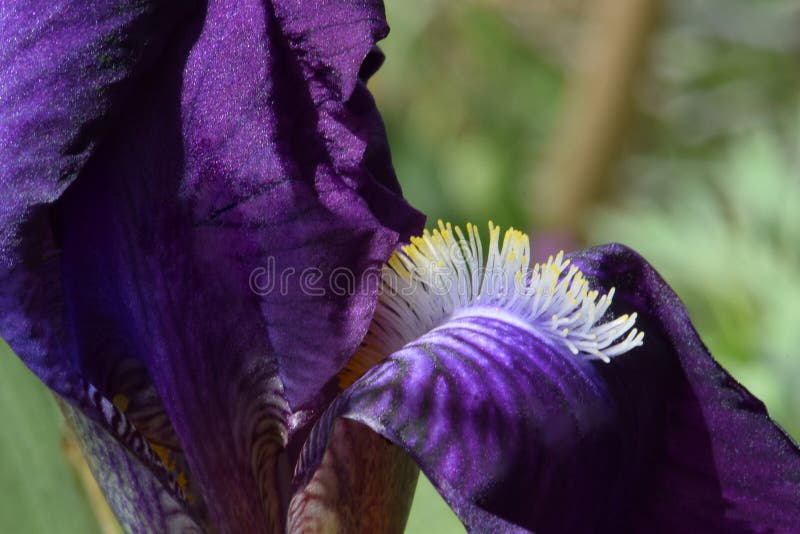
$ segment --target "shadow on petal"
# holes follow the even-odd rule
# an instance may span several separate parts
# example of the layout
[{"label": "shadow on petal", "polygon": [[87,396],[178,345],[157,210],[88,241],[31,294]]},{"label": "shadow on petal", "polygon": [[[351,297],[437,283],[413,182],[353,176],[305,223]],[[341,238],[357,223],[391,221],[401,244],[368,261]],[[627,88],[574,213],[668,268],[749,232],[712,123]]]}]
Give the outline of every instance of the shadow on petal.
[{"label": "shadow on petal", "polygon": [[620,245],[606,245],[574,254],[572,258],[585,274],[604,287],[616,286],[616,307],[638,311],[641,328],[647,332],[646,342],[639,355],[632,354],[615,365],[600,369],[622,409],[621,413],[640,442],[638,455],[649,470],[637,495],[640,500],[631,524],[641,531],[658,532],[693,531],[714,532],[794,532],[800,521],[800,451],[794,441],[771,420],[764,405],[724,370],[711,356],[695,330],[681,301],[652,267],[635,252]]}]

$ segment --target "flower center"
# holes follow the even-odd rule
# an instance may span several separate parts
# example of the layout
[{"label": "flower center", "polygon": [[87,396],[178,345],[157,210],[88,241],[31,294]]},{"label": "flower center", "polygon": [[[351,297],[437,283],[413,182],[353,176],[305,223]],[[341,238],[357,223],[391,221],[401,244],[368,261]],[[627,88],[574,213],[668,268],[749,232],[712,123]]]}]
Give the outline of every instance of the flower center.
[{"label": "flower center", "polygon": [[503,316],[538,334],[563,344],[572,354],[607,362],[643,343],[643,333],[633,327],[637,314],[608,317],[607,311],[612,302],[614,287],[606,295],[592,289],[580,270],[564,257],[563,250],[543,264],[530,265],[530,243],[527,235],[512,228],[506,231],[501,244],[499,228],[490,222],[488,250],[485,259],[481,239],[476,226],[467,224],[465,233],[457,226],[439,221],[438,228],[413,239],[394,254],[383,268],[378,304],[368,332],[358,350],[339,375],[339,387],[347,387],[370,368],[404,346],[454,318],[466,315]]},{"label": "flower center", "polygon": [[[175,482],[182,491],[185,499],[191,505],[195,504],[195,497],[189,492],[188,481],[186,473],[179,468],[178,462],[173,453],[167,446],[160,444],[144,436],[147,442],[153,452],[162,463],[167,470],[174,478]],[[112,399],[112,404],[118,408],[125,415],[130,405],[130,400],[125,394],[115,394]]]}]

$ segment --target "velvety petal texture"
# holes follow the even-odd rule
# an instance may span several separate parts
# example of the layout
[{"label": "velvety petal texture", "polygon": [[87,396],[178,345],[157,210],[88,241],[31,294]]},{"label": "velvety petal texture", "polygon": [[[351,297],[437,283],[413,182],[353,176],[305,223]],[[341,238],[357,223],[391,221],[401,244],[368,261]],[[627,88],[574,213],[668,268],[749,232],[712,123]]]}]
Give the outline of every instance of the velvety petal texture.
[{"label": "velvety petal texture", "polygon": [[[382,1],[337,1],[313,3],[247,1],[211,2],[203,31],[188,60],[182,99],[187,172],[181,191],[192,205],[198,237],[214,259],[221,255],[233,264],[217,266],[251,274],[255,269],[265,268],[260,304],[290,402],[296,406],[310,399],[347,361],[366,331],[373,310],[379,270],[399,240],[419,231],[424,219],[403,201],[392,170],[382,123],[363,81],[358,76],[360,67],[376,41],[387,33]],[[276,286],[266,291],[271,275]]]},{"label": "velvety petal texture", "polygon": [[[290,405],[326,401],[314,396],[350,356],[366,331],[375,303],[377,278],[363,275],[385,262],[400,238],[418,230],[423,218],[403,201],[391,167],[383,127],[363,78],[378,63],[373,44],[387,32],[381,2],[311,2],[212,1],[208,2],[21,2],[0,5],[0,141],[2,242],[0,248],[0,334],[35,373],[93,423],[77,426],[91,431],[98,425],[150,469],[161,471],[172,500],[186,504],[186,515],[221,532],[269,532],[283,529],[289,469],[277,457],[288,440]],[[352,282],[349,292],[325,291],[335,268],[345,269]],[[101,455],[101,447],[87,446],[99,471],[116,469],[120,455]],[[142,446],[133,451],[112,421],[123,418]],[[277,281],[272,289],[253,282],[253,272]]]},{"label": "velvety petal texture", "polygon": [[794,532],[800,522],[800,452],[794,442],[770,420],[763,405],[725,372],[710,356],[694,330],[681,302],[652,268],[635,253],[616,244],[576,254],[571,260],[586,273],[592,287],[606,291],[616,287],[611,316],[636,311],[636,325],[645,333],[644,344],[606,363],[572,354],[565,344],[500,307],[480,306],[457,313],[372,368],[342,393],[313,429],[295,473],[296,492],[303,492],[323,459],[335,422],[343,418],[361,423],[408,451],[471,532],[717,532]]},{"label": "velvety petal texture", "polygon": [[[3,194],[0,200],[0,333],[34,373],[71,404],[64,411],[82,410],[72,418],[83,422],[85,450],[97,452],[106,447],[88,445],[119,442],[115,451],[90,459],[96,467],[127,464],[129,473],[137,472],[143,485],[154,490],[153,498],[185,504],[182,492],[139,432],[117,411],[110,400],[89,383],[79,355],[72,345],[75,335],[71,330],[61,257],[63,233],[57,219],[56,203],[84,168],[137,92],[140,78],[150,71],[168,46],[169,36],[200,7],[196,2],[120,2],[26,1],[0,4],[0,182]],[[163,518],[153,507],[154,515],[144,514],[140,521],[122,519],[134,529],[155,531]],[[125,500],[112,497],[112,505],[122,517]],[[135,490],[118,487],[122,493]]]},{"label": "velvety petal texture", "polygon": [[624,463],[613,401],[593,365],[552,345],[498,313],[495,317],[465,316],[450,322],[400,350],[346,390],[320,422],[310,438],[299,476],[311,473],[326,442],[328,429],[340,416],[363,423],[408,451],[470,530],[498,532],[520,526],[536,532],[587,532],[598,523],[598,511],[618,509],[616,499],[624,497],[613,490],[623,489],[627,479],[619,480],[620,489],[608,484]]},{"label": "velvety petal texture", "polygon": [[654,441],[647,490],[642,494],[631,523],[638,531],[659,532],[693,531],[712,532],[795,532],[800,524],[800,451],[796,443],[770,419],[764,405],[732,377],[712,358],[693,326],[683,304],[656,271],[635,252],[620,245],[607,245],[573,255],[573,262],[603,287],[616,286],[615,302],[619,309],[639,311],[639,324],[647,336],[642,358],[625,357],[617,368],[612,365],[600,369],[613,392],[630,431]]},{"label": "velvety petal texture", "polygon": [[0,204],[0,321],[3,336],[35,373],[53,388],[69,397],[82,395],[75,359],[66,346],[61,281],[58,271],[59,231],[52,223],[50,207],[73,182],[136,89],[136,78],[147,72],[165,48],[168,36],[195,9],[194,2],[123,2],[28,1],[3,3],[0,7],[0,149],[0,181],[3,193]]}]

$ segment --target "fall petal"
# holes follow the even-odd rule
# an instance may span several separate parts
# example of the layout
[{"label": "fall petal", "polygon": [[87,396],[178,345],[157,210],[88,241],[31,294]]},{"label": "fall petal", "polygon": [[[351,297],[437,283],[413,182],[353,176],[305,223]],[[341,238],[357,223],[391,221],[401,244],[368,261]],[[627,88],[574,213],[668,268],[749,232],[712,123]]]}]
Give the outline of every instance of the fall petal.
[{"label": "fall petal", "polygon": [[[620,427],[614,402],[593,364],[574,357],[567,351],[498,316],[462,317],[447,323],[392,355],[347,389],[319,422],[307,442],[296,477],[302,488],[321,460],[331,427],[339,417],[361,422],[410,453],[470,531],[487,531],[514,527],[539,532],[584,532],[599,524],[614,525],[614,515],[624,504],[615,490],[631,480],[623,455],[624,429]],[[581,514],[570,511],[579,502]]]},{"label": "fall petal", "polygon": [[650,434],[658,436],[653,445],[639,447],[651,466],[632,523],[639,531],[664,532],[699,530],[706,532],[793,532],[800,521],[800,453],[796,442],[771,420],[764,405],[732,377],[713,359],[692,325],[685,307],[656,271],[635,252],[620,245],[608,245],[574,254],[572,260],[589,276],[605,287],[616,286],[616,303],[621,308],[638,310],[640,327],[648,333],[642,358],[627,358],[616,368],[602,369],[632,433],[644,436]]},{"label": "fall petal", "polygon": [[[547,264],[527,271],[528,245],[526,236],[510,230],[501,246],[497,229],[490,226],[489,254],[484,265],[475,227],[468,227],[468,237],[441,223],[439,229],[415,240],[396,255],[385,269],[385,280],[408,283],[396,293],[384,293],[369,334],[343,376],[344,384],[362,372],[318,421],[306,442],[295,475],[296,492],[305,492],[320,466],[337,420],[357,421],[409,452],[471,532],[792,532],[800,520],[800,449],[768,416],[764,406],[716,364],[697,336],[679,299],[645,261],[628,249],[613,245],[548,260]],[[611,330],[616,340],[596,342]],[[629,328],[634,320],[644,337]],[[596,291],[609,292],[598,300]]]}]

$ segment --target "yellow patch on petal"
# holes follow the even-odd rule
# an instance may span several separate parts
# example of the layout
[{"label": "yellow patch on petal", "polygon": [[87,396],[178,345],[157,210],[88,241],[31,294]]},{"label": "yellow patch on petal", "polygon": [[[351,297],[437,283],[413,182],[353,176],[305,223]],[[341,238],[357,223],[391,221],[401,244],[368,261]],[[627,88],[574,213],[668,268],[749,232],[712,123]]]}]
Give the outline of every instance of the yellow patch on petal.
[{"label": "yellow patch on petal", "polygon": [[124,413],[127,411],[129,404],[129,400],[127,396],[120,394],[116,394],[112,399],[112,403],[116,407],[122,412]]},{"label": "yellow patch on petal", "polygon": [[[148,440],[148,443],[151,449],[174,478],[179,487],[182,489],[187,500],[191,505],[195,502],[193,497],[188,492],[188,483],[186,474],[178,469],[177,462],[168,448],[164,446]],[[115,394],[112,399],[112,404],[123,413],[127,411],[130,404],[130,400],[126,395],[120,394]]]}]

